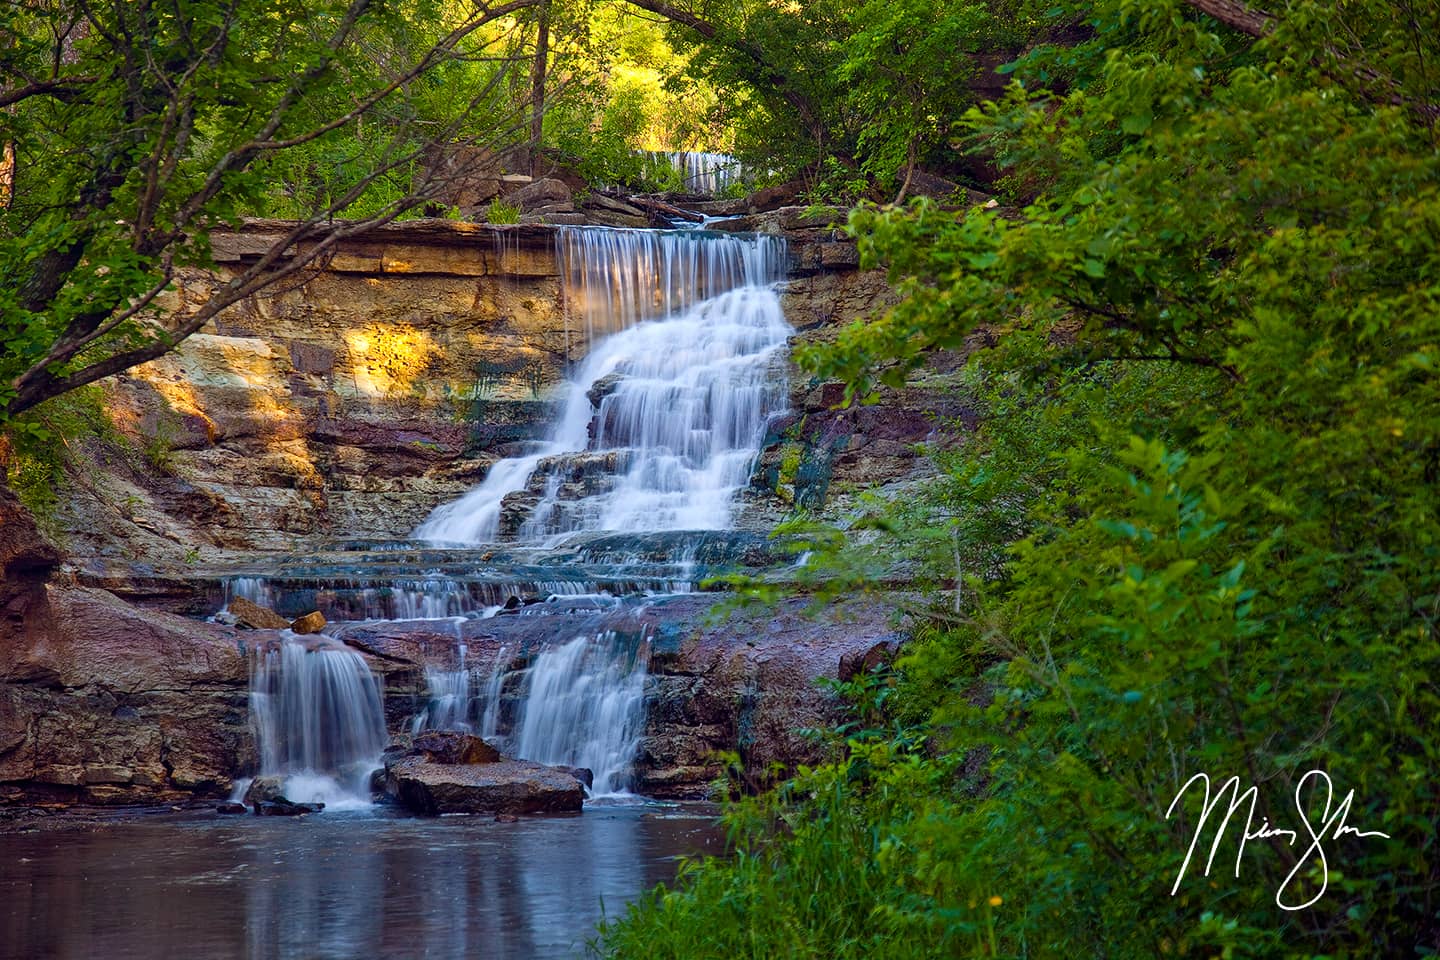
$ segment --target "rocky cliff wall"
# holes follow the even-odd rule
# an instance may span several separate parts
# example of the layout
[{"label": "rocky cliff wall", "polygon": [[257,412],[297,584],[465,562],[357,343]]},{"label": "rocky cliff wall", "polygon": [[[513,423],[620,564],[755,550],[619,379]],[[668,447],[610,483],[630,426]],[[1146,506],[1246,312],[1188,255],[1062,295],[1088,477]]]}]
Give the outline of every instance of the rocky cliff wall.
[{"label": "rocky cliff wall", "polygon": [[[397,224],[347,242],[320,266],[239,304],[166,357],[119,377],[107,390],[108,414],[145,456],[95,472],[97,483],[77,488],[61,524],[69,553],[116,563],[208,560],[233,551],[305,550],[327,540],[404,537],[435,506],[463,494],[512,443],[542,435],[553,414],[553,400],[568,364],[582,356],[587,346],[567,322],[554,227],[420,221]],[[783,288],[786,313],[803,337],[869,313],[889,295],[882,275],[858,272],[854,245],[826,223],[779,211],[758,226],[788,236],[792,275]],[[213,239],[218,271],[185,273],[163,308],[180,310],[203,300],[274,241],[277,225],[260,222]]]}]

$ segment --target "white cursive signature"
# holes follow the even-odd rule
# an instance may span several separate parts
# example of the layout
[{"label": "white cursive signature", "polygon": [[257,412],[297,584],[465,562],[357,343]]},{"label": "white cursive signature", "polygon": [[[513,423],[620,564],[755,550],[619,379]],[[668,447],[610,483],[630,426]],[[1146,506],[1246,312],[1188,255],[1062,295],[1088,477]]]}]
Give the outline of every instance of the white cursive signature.
[{"label": "white cursive signature", "polygon": [[[1338,840],[1348,834],[1358,837],[1380,837],[1389,839],[1389,835],[1379,831],[1363,831],[1346,824],[1355,793],[1352,788],[1336,805],[1333,785],[1327,773],[1314,768],[1301,777],[1295,788],[1295,806],[1310,843],[1276,891],[1275,903],[1282,909],[1293,912],[1315,904],[1328,890],[1329,865],[1323,845],[1326,840]],[[1202,875],[1208,875],[1232,816],[1248,800],[1245,827],[1238,844],[1234,875],[1238,879],[1241,858],[1248,840],[1284,837],[1291,848],[1301,836],[1297,831],[1273,826],[1263,816],[1258,827],[1254,826],[1258,789],[1253,785],[1242,792],[1238,775],[1225,780],[1212,799],[1210,777],[1204,773],[1196,773],[1182,786],[1166,812],[1166,820],[1170,819],[1188,790],[1197,782],[1203,784],[1203,802],[1198,822],[1186,855],[1171,891],[1172,897],[1176,894],[1188,868],[1208,818],[1228,792],[1231,799],[1214,836]],[[1298,904],[1286,903],[1285,895],[1292,882],[1313,857],[1318,857],[1322,878],[1320,888],[1310,899]],[[1316,781],[1316,789],[1324,788],[1324,804],[1319,829],[1310,819],[1304,795],[1311,780]]]}]

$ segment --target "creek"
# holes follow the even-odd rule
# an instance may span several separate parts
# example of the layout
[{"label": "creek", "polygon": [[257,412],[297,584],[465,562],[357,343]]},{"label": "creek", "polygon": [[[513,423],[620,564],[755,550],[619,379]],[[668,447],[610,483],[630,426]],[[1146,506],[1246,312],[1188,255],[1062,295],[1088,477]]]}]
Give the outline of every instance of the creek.
[{"label": "creek", "polygon": [[523,819],[509,824],[478,817],[407,818],[376,811],[289,818],[154,817],[93,827],[4,836],[0,843],[0,957],[4,960],[158,960],[169,957],[337,960],[437,957],[559,958],[582,955],[604,911],[613,916],[643,890],[674,877],[677,856],[720,851],[709,810],[675,804],[592,805],[583,815]]}]

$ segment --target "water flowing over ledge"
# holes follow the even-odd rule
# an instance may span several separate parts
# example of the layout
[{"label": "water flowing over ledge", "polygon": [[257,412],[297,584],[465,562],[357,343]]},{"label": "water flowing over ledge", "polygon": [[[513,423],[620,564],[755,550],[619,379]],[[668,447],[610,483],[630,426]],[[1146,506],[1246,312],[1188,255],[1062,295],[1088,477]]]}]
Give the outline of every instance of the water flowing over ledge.
[{"label": "water flowing over ledge", "polygon": [[772,285],[784,275],[784,243],[780,239],[703,233],[574,229],[560,232],[565,300],[589,351],[570,378],[560,418],[548,438],[525,455],[494,463],[485,481],[460,500],[437,508],[413,535],[435,543],[474,544],[508,538],[530,541],[586,531],[724,529],[730,525],[733,496],[746,481],[771,417],[782,411],[787,388],[781,361],[790,330]]}]

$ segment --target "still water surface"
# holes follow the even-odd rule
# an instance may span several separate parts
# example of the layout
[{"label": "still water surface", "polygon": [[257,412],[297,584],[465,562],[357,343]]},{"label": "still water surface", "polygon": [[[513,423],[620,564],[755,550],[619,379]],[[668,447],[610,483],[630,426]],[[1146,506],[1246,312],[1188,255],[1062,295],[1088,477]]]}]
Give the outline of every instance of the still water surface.
[{"label": "still water surface", "polygon": [[588,807],[583,815],[497,823],[481,817],[402,818],[373,813],[320,814],[299,819],[247,817],[132,821],[82,829],[0,836],[0,957],[126,960],[258,958],[542,958],[583,956],[601,913],[614,917],[639,893],[675,875],[677,856],[719,851],[718,833],[707,811],[654,805]]}]

